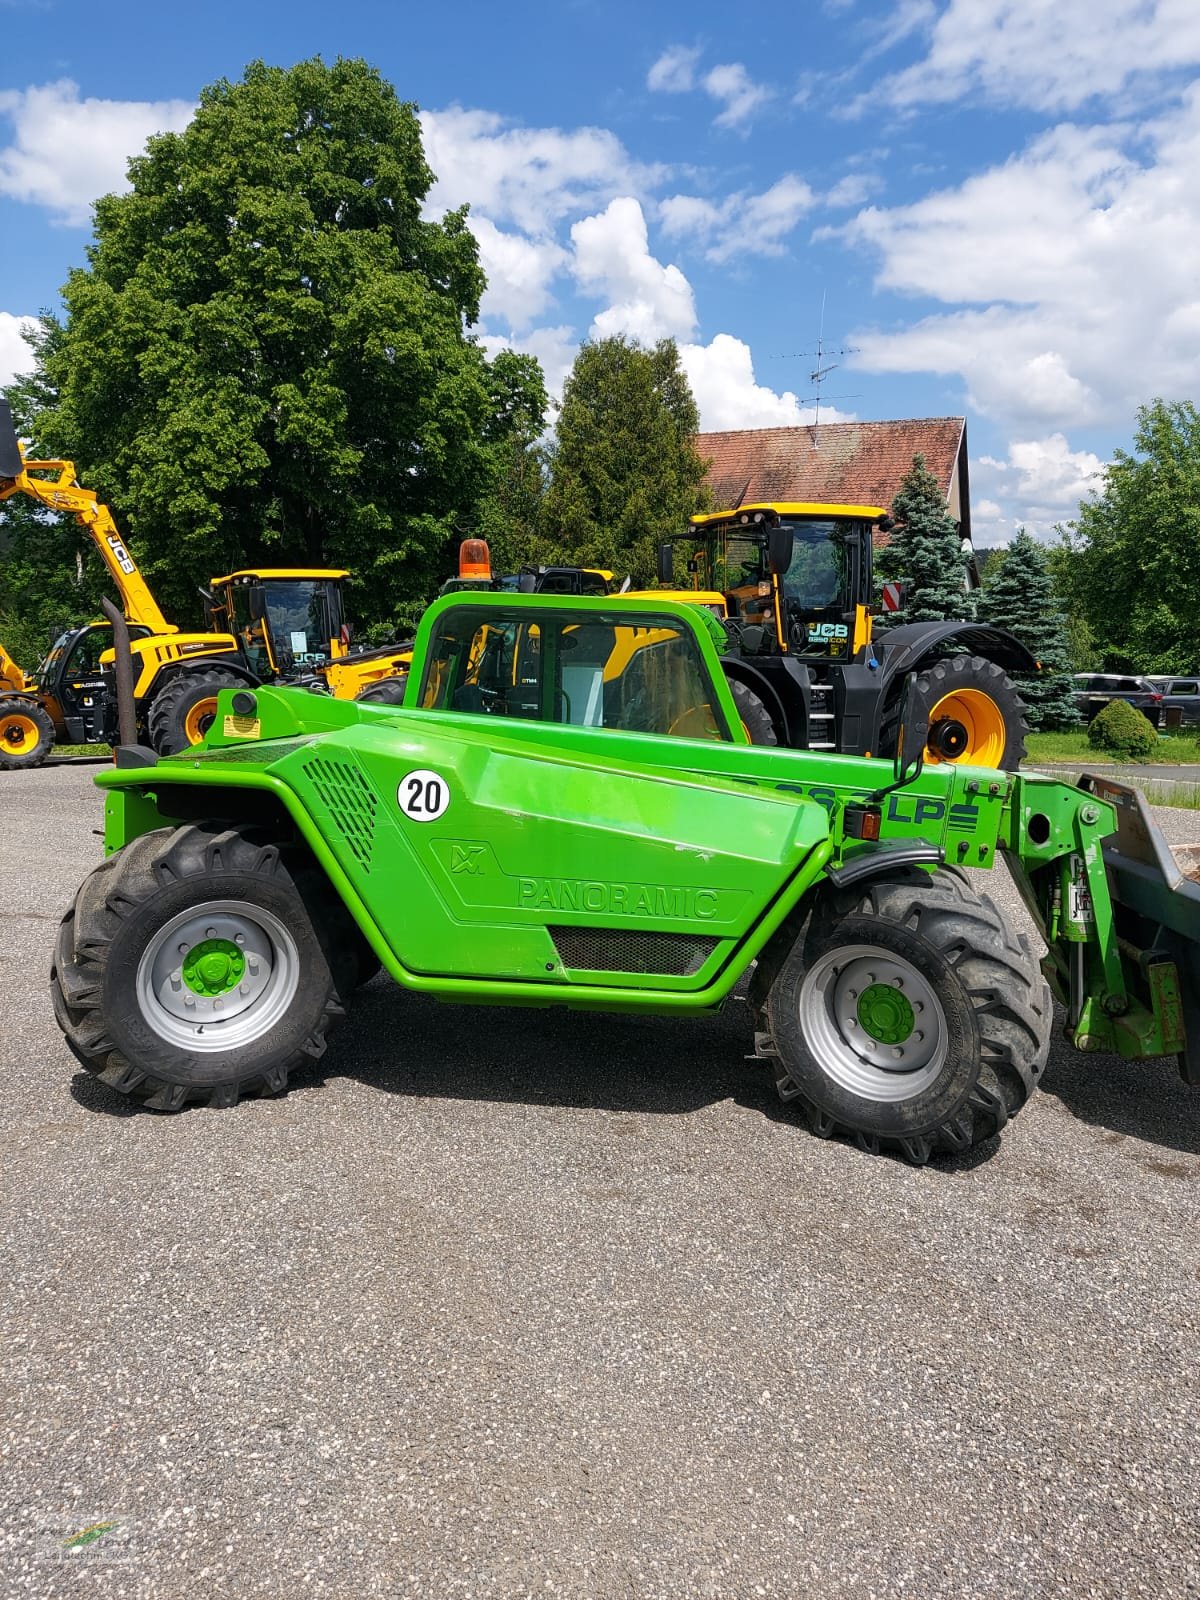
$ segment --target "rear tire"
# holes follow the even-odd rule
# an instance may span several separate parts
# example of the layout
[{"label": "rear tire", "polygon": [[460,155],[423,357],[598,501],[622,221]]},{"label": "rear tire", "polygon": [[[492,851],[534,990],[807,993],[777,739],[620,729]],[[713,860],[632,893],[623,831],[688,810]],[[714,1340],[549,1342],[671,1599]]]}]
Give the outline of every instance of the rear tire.
[{"label": "rear tire", "polygon": [[[924,760],[978,766],[1016,772],[1025,756],[1025,736],[1029,730],[1025,717],[1025,706],[1014,683],[996,663],[978,656],[954,655],[933,663],[910,678],[903,715],[923,722],[929,731]],[[903,703],[897,700],[881,731],[879,755],[886,758],[894,755],[899,738],[899,721]],[[951,753],[934,747],[940,743],[938,728],[945,730],[949,724],[954,728],[954,743],[966,736],[961,748]]]},{"label": "rear tire", "polygon": [[167,681],[154,696],[147,715],[147,730],[152,747],[161,755],[175,754],[196,744],[204,737],[216,714],[216,696],[221,689],[245,687],[245,679],[220,667],[178,674]]},{"label": "rear tire", "polygon": [[998,1133],[1028,1100],[1047,1061],[1052,1013],[1050,993],[1024,938],[1012,934],[993,902],[974,893],[964,875],[953,869],[913,870],[840,895],[829,894],[817,905],[802,949],[795,945],[767,994],[766,1011],[780,1097],[803,1111],[813,1132],[823,1137],[847,1133],[866,1151],[894,1150],[920,1165],[932,1155],[962,1152]]},{"label": "rear tire", "polygon": [[244,1092],[281,1093],[292,1068],[323,1055],[329,1026],[342,1009],[337,991],[349,992],[350,972],[339,986],[334,974],[346,964],[338,924],[325,915],[328,887],[323,876],[301,856],[289,860],[276,845],[230,827],[194,825],[145,833],[103,863],[86,879],[59,929],[50,983],[56,1017],[77,1060],[108,1086],[159,1110],[177,1110],[193,1099],[231,1107]]},{"label": "rear tire", "polygon": [[52,718],[36,700],[18,696],[0,697],[0,770],[26,770],[42,765],[53,747],[55,732]]},{"label": "rear tire", "polygon": [[402,704],[409,675],[403,675],[383,678],[367,684],[355,697],[356,701],[396,706]]}]

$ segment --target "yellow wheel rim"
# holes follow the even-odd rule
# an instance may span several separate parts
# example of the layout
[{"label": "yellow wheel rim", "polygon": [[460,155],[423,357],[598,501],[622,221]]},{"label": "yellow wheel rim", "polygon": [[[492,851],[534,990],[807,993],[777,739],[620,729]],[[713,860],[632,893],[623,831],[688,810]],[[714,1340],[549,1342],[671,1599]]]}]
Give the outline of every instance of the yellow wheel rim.
[{"label": "yellow wheel rim", "polygon": [[934,705],[929,715],[929,725],[931,729],[940,721],[948,720],[958,723],[965,729],[967,742],[961,753],[953,756],[940,755],[928,747],[925,756],[931,762],[949,762],[1001,769],[1007,741],[1006,728],[1003,713],[995,701],[982,691],[964,688],[945,696]]},{"label": "yellow wheel rim", "polygon": [[199,701],[188,710],[185,719],[185,731],[189,744],[197,744],[204,738],[216,714],[217,706],[216,696],[210,696]]},{"label": "yellow wheel rim", "polygon": [[38,725],[32,718],[20,713],[9,713],[0,718],[0,747],[10,754],[19,755],[28,754],[37,749],[41,736]]}]

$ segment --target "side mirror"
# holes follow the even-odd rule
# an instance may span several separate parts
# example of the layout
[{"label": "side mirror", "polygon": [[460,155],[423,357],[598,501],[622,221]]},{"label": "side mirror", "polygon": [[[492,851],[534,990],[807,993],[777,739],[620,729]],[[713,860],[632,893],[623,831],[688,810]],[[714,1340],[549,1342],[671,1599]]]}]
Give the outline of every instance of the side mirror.
[{"label": "side mirror", "polygon": [[20,450],[10,407],[7,400],[0,398],[0,478],[15,479],[24,471],[24,464]]},{"label": "side mirror", "polygon": [[253,621],[262,621],[266,615],[266,606],[264,594],[261,585],[255,584],[249,587],[247,595],[249,615]]},{"label": "side mirror", "polygon": [[520,571],[517,588],[519,593],[528,594],[536,592],[537,578],[536,572],[527,568]]},{"label": "side mirror", "polygon": [[767,536],[767,554],[769,571],[774,575],[782,577],[787,571],[791,563],[793,547],[793,533],[791,528],[775,527],[770,530]]},{"label": "side mirror", "polygon": [[658,545],[657,560],[657,575],[659,583],[672,584],[674,576],[674,547],[670,541],[664,541]]},{"label": "side mirror", "polygon": [[898,782],[909,782],[922,769],[929,728],[923,718],[909,716],[911,696],[906,683],[901,708],[900,738],[895,757],[895,776]]}]

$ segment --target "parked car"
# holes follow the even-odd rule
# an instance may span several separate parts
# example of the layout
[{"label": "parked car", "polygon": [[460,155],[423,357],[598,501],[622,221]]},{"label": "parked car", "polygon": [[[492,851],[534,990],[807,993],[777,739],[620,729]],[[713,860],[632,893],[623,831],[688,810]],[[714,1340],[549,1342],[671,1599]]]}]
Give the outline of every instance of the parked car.
[{"label": "parked car", "polygon": [[1146,680],[1162,694],[1162,723],[1164,727],[1200,725],[1200,675],[1189,677],[1172,677],[1153,675]]},{"label": "parked car", "polygon": [[1162,715],[1163,693],[1148,678],[1130,675],[1082,673],[1074,675],[1075,688],[1074,700],[1085,721],[1090,722],[1112,700],[1124,700],[1143,713],[1155,727],[1159,726]]}]

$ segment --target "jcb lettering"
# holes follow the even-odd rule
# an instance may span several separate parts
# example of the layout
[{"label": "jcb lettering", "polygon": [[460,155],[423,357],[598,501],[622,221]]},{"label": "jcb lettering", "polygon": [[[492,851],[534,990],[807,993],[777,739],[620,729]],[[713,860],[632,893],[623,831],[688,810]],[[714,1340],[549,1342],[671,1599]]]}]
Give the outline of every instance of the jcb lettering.
[{"label": "jcb lettering", "polygon": [[122,571],[127,575],[134,573],[136,569],[133,561],[119,537],[111,535],[105,536],[113,555]]}]

